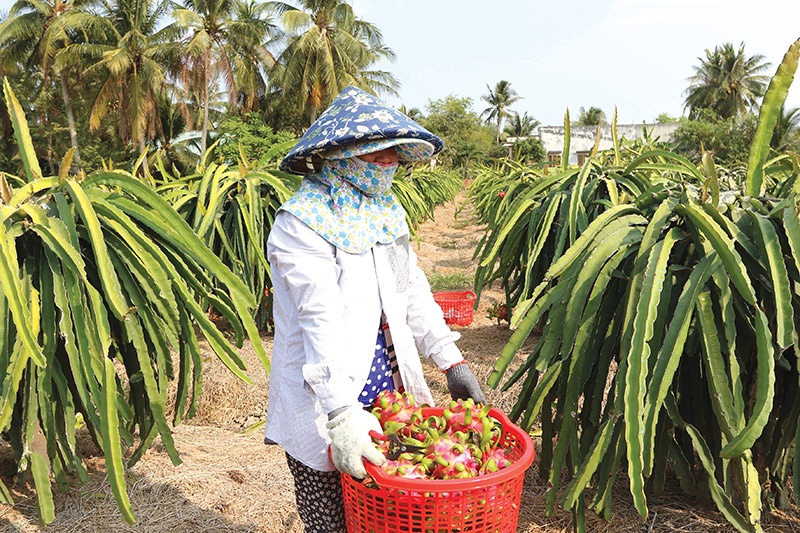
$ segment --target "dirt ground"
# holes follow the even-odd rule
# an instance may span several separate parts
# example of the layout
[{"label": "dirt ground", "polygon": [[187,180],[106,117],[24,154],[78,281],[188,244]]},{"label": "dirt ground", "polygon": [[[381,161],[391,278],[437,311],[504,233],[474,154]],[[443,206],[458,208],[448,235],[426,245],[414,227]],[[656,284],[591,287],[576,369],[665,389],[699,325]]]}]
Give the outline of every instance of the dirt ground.
[{"label": "dirt ground", "polygon": [[[174,467],[158,441],[130,471],[128,489],[137,521],[133,526],[123,522],[106,479],[102,457],[92,456],[90,445],[85,450],[91,480],[85,484],[76,483],[67,494],[56,494],[56,520],[45,529],[38,528],[35,501],[29,484],[21,479],[10,487],[17,503],[13,506],[0,506],[0,532],[136,532],[159,533],[227,532],[293,533],[303,531],[293,501],[293,483],[280,448],[263,444],[260,426],[249,430],[265,417],[268,379],[249,345],[241,349],[255,384],[249,387],[235,378],[207,350],[203,394],[198,416],[174,429],[174,439],[183,463]],[[621,471],[615,487],[613,519],[608,523],[587,510],[587,530],[594,532],[735,532],[709,502],[696,501],[673,489],[649,499],[650,516],[643,521],[634,510]],[[422,224],[415,247],[421,267],[428,275],[464,272],[471,278],[475,267],[471,253],[486,228],[475,224],[461,194],[455,201],[436,209],[435,219]],[[473,321],[469,326],[452,326],[463,335],[459,345],[479,379],[484,382],[510,335],[508,326],[486,316],[488,307],[503,300],[501,292],[492,288],[484,291]],[[547,483],[538,477],[537,461],[526,474],[517,532],[572,532],[572,514],[558,509],[550,518],[544,514]],[[783,532],[800,531],[800,516],[777,513],[770,516],[764,531]],[[426,362],[426,373],[437,403],[448,400],[442,374],[430,362]],[[487,390],[487,400],[506,413],[513,406],[516,390],[505,391]],[[262,338],[269,354],[271,347],[271,337]],[[539,439],[533,434],[538,452]]]}]

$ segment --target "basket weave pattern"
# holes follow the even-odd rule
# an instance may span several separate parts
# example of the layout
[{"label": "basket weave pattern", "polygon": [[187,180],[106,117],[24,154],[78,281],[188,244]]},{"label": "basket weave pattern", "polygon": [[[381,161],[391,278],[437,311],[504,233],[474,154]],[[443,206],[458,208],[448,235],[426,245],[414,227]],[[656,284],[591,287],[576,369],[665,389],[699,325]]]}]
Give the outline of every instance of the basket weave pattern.
[{"label": "basket weave pattern", "polygon": [[[501,412],[493,409],[488,413],[500,421],[504,428],[500,443],[513,463],[511,466],[493,473],[472,478],[445,480],[413,479],[387,475],[378,467],[365,463],[368,472],[374,482],[364,483],[345,474],[341,475],[348,533],[392,533],[427,532],[444,533],[469,531],[475,533],[512,533],[516,532],[525,471],[533,461],[533,444],[527,433],[513,423]],[[443,408],[428,407],[423,410],[424,415],[441,414]]]},{"label": "basket weave pattern", "polygon": [[437,292],[433,294],[435,300],[442,309],[446,324],[453,324],[461,326],[467,326],[471,324],[474,318],[474,303],[476,295],[473,291],[448,291],[444,292]]}]

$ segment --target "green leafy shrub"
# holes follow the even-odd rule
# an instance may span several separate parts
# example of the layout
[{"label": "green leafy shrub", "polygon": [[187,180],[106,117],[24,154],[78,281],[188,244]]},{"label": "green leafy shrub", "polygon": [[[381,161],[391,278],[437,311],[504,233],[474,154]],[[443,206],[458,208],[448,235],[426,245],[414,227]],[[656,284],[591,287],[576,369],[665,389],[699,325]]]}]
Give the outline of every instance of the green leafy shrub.
[{"label": "green leafy shrub", "polygon": [[244,117],[230,116],[223,120],[216,130],[217,142],[212,151],[212,158],[230,166],[235,165],[243,155],[249,160],[255,162],[255,166],[260,168],[280,161],[296,141],[294,135],[286,132],[276,132],[269,126],[265,124],[262,115],[258,113],[248,113]]},{"label": "green leafy shrub", "polygon": [[703,109],[697,119],[691,119],[682,118],[679,122],[679,127],[672,135],[670,143],[675,151],[684,155],[695,163],[699,163],[703,149],[713,152],[715,161],[727,167],[746,164],[749,152],[756,129],[756,117],[752,115],[737,116],[726,119],[720,119],[711,110]]},{"label": "green leafy shrub", "polygon": [[468,98],[460,98],[450,95],[443,99],[429,102],[427,106],[428,116],[421,120],[421,124],[432,132],[441,137],[444,142],[445,148],[436,158],[444,165],[466,172],[471,165],[488,161],[493,157],[502,157],[507,152],[496,142],[494,128],[483,124],[482,118],[472,109],[472,100]]},{"label": "green leafy shrub", "polygon": [[471,283],[471,278],[466,273],[458,272],[445,274],[437,272],[427,275],[432,292],[451,291],[462,291],[467,289]]},{"label": "green leafy shrub", "polygon": [[514,159],[519,160],[523,160],[529,164],[535,164],[544,162],[547,157],[547,152],[539,138],[528,138],[514,142],[512,149]]}]

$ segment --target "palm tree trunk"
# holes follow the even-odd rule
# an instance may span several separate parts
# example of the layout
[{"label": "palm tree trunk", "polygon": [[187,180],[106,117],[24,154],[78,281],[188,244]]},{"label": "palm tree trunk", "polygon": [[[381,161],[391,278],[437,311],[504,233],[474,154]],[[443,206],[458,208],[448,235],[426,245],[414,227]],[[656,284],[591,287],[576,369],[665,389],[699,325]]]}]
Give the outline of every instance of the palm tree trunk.
[{"label": "palm tree trunk", "polygon": [[76,166],[80,166],[80,159],[78,149],[78,142],[73,110],[71,105],[71,101],[69,96],[67,80],[65,73],[61,72],[60,75],[61,91],[67,117],[71,145],[74,149],[74,156],[73,160]]},{"label": "palm tree trunk", "polygon": [[203,118],[200,153],[201,160],[205,156],[207,141],[207,137],[209,126],[209,100],[208,75],[210,67],[210,55],[206,53],[204,60],[205,66],[204,75],[205,81],[203,84],[203,93],[202,97],[203,101]]}]

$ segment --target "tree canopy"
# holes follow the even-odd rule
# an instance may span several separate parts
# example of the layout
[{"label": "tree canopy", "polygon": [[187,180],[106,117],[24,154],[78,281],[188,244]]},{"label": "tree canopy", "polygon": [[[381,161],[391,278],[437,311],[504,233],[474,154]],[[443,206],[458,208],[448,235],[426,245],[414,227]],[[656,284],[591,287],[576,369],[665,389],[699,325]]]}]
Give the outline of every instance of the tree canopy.
[{"label": "tree canopy", "polygon": [[587,110],[581,107],[579,111],[579,117],[575,125],[581,126],[604,125],[608,124],[605,113],[599,108],[595,107],[591,107]]},{"label": "tree canopy", "polygon": [[422,125],[441,138],[445,144],[445,148],[439,157],[442,161],[455,167],[464,168],[470,163],[482,161],[492,154],[502,157],[507,155],[507,151],[496,143],[493,138],[493,129],[483,125],[480,117],[472,110],[472,99],[450,95],[443,99],[431,101],[427,104],[428,116],[421,121]]},{"label": "tree canopy", "polygon": [[525,112],[521,116],[518,112],[511,116],[505,126],[504,132],[511,137],[527,137],[532,135],[535,128],[539,126],[541,122],[530,116]]},{"label": "tree canopy", "polygon": [[374,93],[394,93],[399,84],[389,72],[371,69],[381,60],[394,60],[394,52],[384,44],[381,31],[374,25],[356,17],[350,4],[346,1],[332,0],[298,0],[299,8],[280,2],[271,2],[281,14],[284,26],[291,36],[288,45],[279,58],[283,68],[278,70],[275,82],[286,96],[290,96],[308,118],[308,125],[316,120],[318,113],[328,105],[342,89],[351,84]]},{"label": "tree canopy", "polygon": [[690,118],[696,118],[701,109],[711,109],[720,119],[727,119],[736,115],[742,115],[754,109],[765,92],[769,77],[762,74],[770,65],[761,54],[746,56],[744,42],[736,49],[730,42],[705,51],[705,59],[699,58],[700,64],[694,67],[695,73],[688,80],[691,86],[686,90],[685,109],[688,109]]},{"label": "tree canopy", "polygon": [[[349,0],[299,0],[295,2],[254,2],[247,0],[118,0],[110,3],[93,0],[17,0],[4,20],[0,20],[0,74],[7,76],[30,120],[30,128],[38,153],[53,174],[67,151],[73,149],[73,169],[109,163],[131,165],[144,153],[152,163],[156,153],[182,168],[192,167],[191,158],[206,152],[209,132],[218,139],[222,121],[258,112],[273,132],[285,131],[298,137],[344,87],[352,84],[381,97],[398,94],[399,81],[379,66],[395,57],[378,27],[357,17]],[[433,102],[428,118],[417,108],[400,110],[445,138],[448,147],[439,159],[459,165],[509,153],[499,144],[505,137],[531,137],[540,123],[527,113],[518,113],[511,108],[522,99],[508,80],[499,80],[480,99],[488,106],[474,113],[471,100],[452,96]],[[766,90],[765,62],[762,55],[750,55],[728,43],[706,51],[685,93],[690,119],[705,117],[697,132],[712,126],[704,109],[721,120],[750,113]],[[775,128],[772,147],[778,151],[798,150],[797,110],[785,110]],[[17,150],[4,109],[0,109],[0,121],[5,133],[0,139],[0,166],[13,173],[18,165]],[[582,108],[574,125],[607,125],[605,112],[596,107]],[[662,113],[657,122],[676,121]]]},{"label": "tree canopy", "polygon": [[480,98],[491,105],[481,113],[481,117],[485,119],[486,123],[494,123],[496,126],[496,141],[499,143],[504,119],[510,115],[512,116],[516,114],[509,107],[522,98],[511,86],[510,82],[501,79],[496,85],[493,91],[487,84],[488,93]]}]

